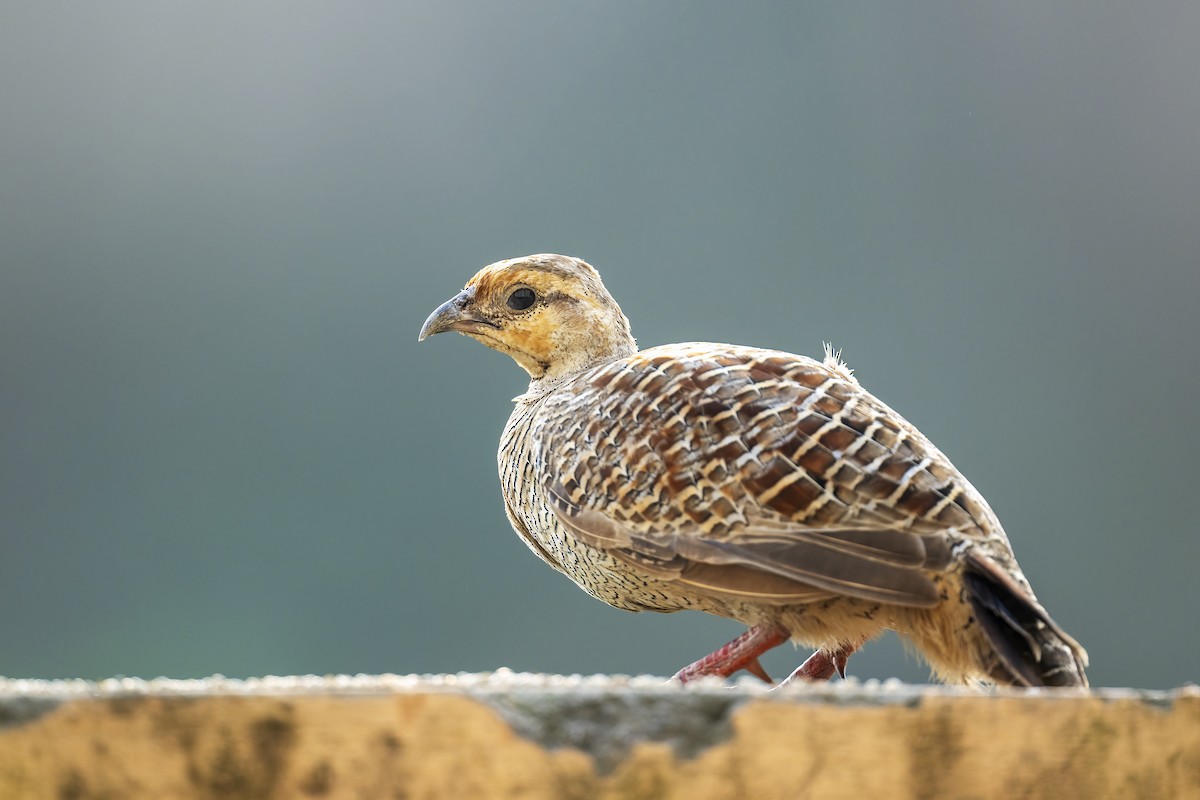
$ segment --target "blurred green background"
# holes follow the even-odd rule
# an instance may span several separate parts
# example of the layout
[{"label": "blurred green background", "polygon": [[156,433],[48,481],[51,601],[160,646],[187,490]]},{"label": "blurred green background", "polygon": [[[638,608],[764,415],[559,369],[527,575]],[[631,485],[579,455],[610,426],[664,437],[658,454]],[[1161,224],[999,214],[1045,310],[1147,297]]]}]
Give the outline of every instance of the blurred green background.
[{"label": "blurred green background", "polygon": [[[595,602],[532,557],[504,521],[495,466],[497,438],[525,376],[510,360],[457,336],[415,343],[423,318],[486,262],[544,250],[578,255],[598,266],[645,346],[701,338],[820,354],[822,339],[838,344],[863,383],[937,442],[995,506],[1042,601],[1091,650],[1093,684],[1165,687],[1200,678],[1200,536],[1196,524],[1200,318],[1200,5],[1191,2],[777,3],[668,2],[506,3],[7,3],[0,40],[0,675],[35,677],[514,670],[668,674],[740,632],[738,624],[697,615],[628,615]],[[928,672],[890,636],[852,659],[852,675],[925,680]],[[784,674],[804,656],[781,647],[765,663]]]}]

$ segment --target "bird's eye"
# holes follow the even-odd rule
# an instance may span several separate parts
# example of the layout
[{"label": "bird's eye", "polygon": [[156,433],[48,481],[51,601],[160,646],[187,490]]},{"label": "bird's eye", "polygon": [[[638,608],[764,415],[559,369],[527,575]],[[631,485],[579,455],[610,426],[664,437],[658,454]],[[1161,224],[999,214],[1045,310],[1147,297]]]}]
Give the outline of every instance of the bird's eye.
[{"label": "bird's eye", "polygon": [[508,297],[506,303],[509,308],[516,310],[524,310],[530,307],[536,301],[536,294],[532,289],[525,287],[520,287],[513,291]]}]

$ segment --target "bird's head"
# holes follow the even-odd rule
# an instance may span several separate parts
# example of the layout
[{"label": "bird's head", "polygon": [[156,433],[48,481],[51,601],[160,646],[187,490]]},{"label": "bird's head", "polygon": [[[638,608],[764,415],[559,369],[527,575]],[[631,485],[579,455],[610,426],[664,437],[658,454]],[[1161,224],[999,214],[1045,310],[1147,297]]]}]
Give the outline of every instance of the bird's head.
[{"label": "bird's head", "polygon": [[438,307],[423,324],[418,340],[446,331],[457,331],[510,356],[530,374],[532,382],[562,380],[593,366],[633,354],[637,348],[626,317],[608,292],[595,269],[582,260],[561,255],[539,254],[497,262],[480,270],[458,294]]}]

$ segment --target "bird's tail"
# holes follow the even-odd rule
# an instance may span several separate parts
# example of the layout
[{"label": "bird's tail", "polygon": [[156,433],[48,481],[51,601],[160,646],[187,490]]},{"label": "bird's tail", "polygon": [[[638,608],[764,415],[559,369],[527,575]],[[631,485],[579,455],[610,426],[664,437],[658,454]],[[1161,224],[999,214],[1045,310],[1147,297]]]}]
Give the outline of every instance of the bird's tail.
[{"label": "bird's tail", "polygon": [[995,656],[989,670],[991,678],[1001,684],[1023,686],[1048,686],[1087,687],[1087,653],[1078,643],[1057,625],[1035,599],[991,560],[979,554],[969,554],[964,565],[963,583],[975,617]]}]

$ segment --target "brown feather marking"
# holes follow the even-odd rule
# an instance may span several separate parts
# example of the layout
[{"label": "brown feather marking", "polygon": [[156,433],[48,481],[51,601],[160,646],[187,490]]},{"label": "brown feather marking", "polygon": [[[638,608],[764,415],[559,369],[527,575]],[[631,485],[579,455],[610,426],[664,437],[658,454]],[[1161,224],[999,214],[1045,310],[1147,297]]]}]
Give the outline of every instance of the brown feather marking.
[{"label": "brown feather marking", "polygon": [[843,401],[833,396],[827,394],[816,400],[811,408],[829,417],[831,417],[840,411],[843,405]]},{"label": "brown feather marking", "polygon": [[[790,379],[810,389],[816,389],[830,380],[830,377],[828,373],[811,369],[806,369],[795,372],[789,375]],[[785,372],[787,365],[779,364],[780,359],[773,359],[774,363],[784,367]]]},{"label": "brown feather marking", "polygon": [[889,497],[897,488],[896,482],[878,474],[869,474],[856,486],[856,492],[869,498],[882,499]]},{"label": "brown feather marking", "polygon": [[942,500],[942,496],[935,491],[911,489],[896,502],[898,507],[915,517],[922,517]]},{"label": "brown feather marking", "polygon": [[827,450],[822,447],[812,447],[798,459],[798,465],[813,475],[822,477],[838,460]]},{"label": "brown feather marking", "polygon": [[844,451],[859,438],[853,430],[843,426],[838,426],[824,433],[820,438],[820,443],[831,451],[836,452]]}]

